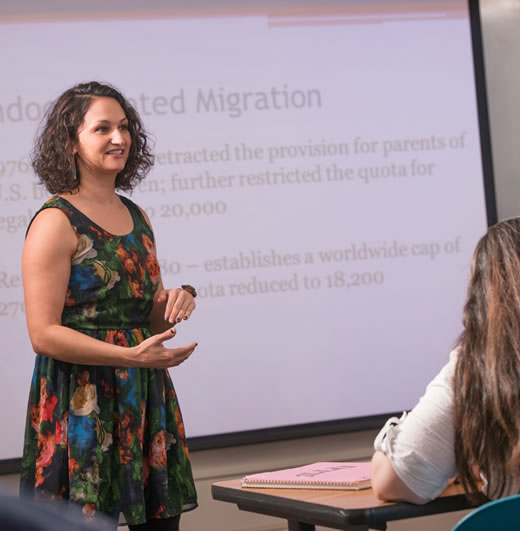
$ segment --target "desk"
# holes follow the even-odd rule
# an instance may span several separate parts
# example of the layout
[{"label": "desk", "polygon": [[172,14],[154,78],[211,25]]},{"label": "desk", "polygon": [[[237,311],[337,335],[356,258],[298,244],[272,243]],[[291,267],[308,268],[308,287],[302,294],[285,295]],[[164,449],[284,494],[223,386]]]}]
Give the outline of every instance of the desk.
[{"label": "desk", "polygon": [[384,530],[388,521],[417,517],[473,508],[467,500],[459,484],[447,488],[436,500],[423,505],[403,503],[382,502],[375,497],[371,488],[357,491],[290,489],[260,489],[242,488],[239,479],[212,483],[212,497],[217,500],[236,504],[240,510],[248,511],[281,518],[288,520],[289,530],[314,530],[316,525],[345,530],[352,529],[377,529]]}]

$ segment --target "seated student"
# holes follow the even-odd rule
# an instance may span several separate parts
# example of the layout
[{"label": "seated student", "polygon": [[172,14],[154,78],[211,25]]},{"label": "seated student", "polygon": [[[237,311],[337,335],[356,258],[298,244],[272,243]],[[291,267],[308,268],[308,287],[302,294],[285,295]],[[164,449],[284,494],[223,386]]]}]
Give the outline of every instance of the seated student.
[{"label": "seated student", "polygon": [[472,259],[467,299],[463,314],[463,331],[448,362],[428,386],[425,393],[413,410],[399,419],[393,418],[387,421],[374,442],[375,451],[372,461],[372,486],[379,499],[423,503],[438,496],[455,475],[460,481],[465,491],[476,503],[520,492],[520,217],[495,224],[478,243]]}]

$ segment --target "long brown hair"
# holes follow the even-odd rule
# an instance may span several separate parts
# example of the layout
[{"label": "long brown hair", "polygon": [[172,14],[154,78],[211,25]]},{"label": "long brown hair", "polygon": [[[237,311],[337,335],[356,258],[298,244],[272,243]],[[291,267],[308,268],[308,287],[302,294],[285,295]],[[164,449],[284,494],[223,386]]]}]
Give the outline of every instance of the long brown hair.
[{"label": "long brown hair", "polygon": [[128,120],[128,127],[132,142],[125,168],[117,175],[115,184],[117,189],[131,191],[147,174],[153,165],[154,159],[150,149],[149,138],[136,111],[126,98],[116,89],[110,85],[97,82],[89,82],[76,85],[63,93],[49,109],[36,140],[31,156],[31,161],[34,171],[48,191],[52,194],[71,192],[79,185],[81,178],[77,172],[72,148],[78,139],[78,130],[94,98],[99,97],[109,97],[115,99],[121,106]]},{"label": "long brown hair", "polygon": [[520,218],[512,218],[492,226],[478,244],[473,256],[468,293],[463,315],[464,330],[459,339],[459,352],[454,381],[455,427],[455,446],[457,473],[466,493],[475,501],[485,499],[478,490],[479,481],[475,473],[477,469],[488,482],[488,494],[497,497],[503,494],[507,484],[507,478],[520,472]]}]

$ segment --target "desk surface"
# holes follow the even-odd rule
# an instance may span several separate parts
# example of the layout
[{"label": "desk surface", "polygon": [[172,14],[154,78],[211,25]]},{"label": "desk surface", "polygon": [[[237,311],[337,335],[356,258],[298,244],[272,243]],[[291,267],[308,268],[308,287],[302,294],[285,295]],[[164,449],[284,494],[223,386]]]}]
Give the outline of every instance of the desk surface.
[{"label": "desk surface", "polygon": [[467,509],[472,507],[464,495],[460,484],[449,487],[435,500],[423,505],[404,503],[381,502],[374,495],[372,489],[364,489],[359,491],[307,489],[262,489],[242,488],[239,479],[213,483],[212,488],[212,497],[217,500],[237,504],[239,509],[287,519],[290,525],[299,524],[304,529],[310,529],[306,525],[319,525],[339,529],[350,529],[357,526],[374,529],[385,529],[388,521],[410,518]]}]

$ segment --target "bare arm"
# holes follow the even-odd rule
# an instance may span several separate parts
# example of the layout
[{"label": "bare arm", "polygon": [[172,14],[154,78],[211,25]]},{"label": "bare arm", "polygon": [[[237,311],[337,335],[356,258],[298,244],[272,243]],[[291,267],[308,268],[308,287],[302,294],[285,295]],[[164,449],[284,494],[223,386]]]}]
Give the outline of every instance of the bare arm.
[{"label": "bare arm", "polygon": [[420,498],[406,486],[402,480],[397,475],[394,470],[390,461],[384,453],[380,451],[376,451],[372,457],[371,468],[372,466],[371,480],[373,491],[377,498],[381,500],[400,501],[422,504],[427,501]]},{"label": "bare arm", "polygon": [[148,339],[136,347],[127,348],[100,341],[61,325],[61,316],[64,305],[70,273],[71,258],[77,248],[77,238],[66,216],[57,209],[47,209],[40,213],[35,219],[28,233],[23,252],[22,264],[27,324],[31,343],[36,353],[71,363],[94,365],[131,366],[162,368],[178,365],[190,355],[195,347],[195,343],[176,349],[166,349],[162,343],[175,335],[174,330],[169,329]]}]

